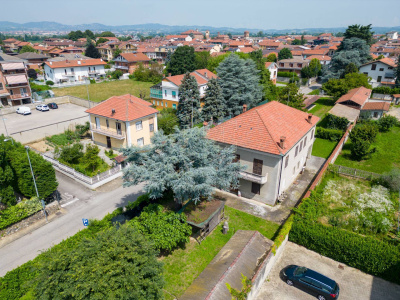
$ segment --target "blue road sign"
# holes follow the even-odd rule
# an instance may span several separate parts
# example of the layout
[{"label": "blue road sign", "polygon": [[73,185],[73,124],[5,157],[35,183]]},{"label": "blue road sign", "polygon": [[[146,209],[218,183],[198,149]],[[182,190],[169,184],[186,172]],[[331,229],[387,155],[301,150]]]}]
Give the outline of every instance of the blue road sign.
[{"label": "blue road sign", "polygon": [[84,226],[88,226],[89,222],[89,220],[87,219],[82,219],[83,223]]}]

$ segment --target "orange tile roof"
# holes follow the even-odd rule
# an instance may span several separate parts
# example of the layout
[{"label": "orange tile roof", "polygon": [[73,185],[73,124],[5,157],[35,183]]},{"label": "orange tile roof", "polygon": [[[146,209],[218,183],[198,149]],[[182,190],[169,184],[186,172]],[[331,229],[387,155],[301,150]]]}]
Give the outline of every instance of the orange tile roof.
[{"label": "orange tile roof", "polygon": [[46,65],[53,69],[56,68],[76,67],[85,66],[87,66],[106,65],[106,63],[101,59],[87,59],[83,60],[67,60],[61,61],[45,62]]},{"label": "orange tile roof", "polygon": [[282,43],[280,42],[276,42],[272,40],[264,40],[258,43],[260,46],[273,47],[278,47],[282,45]]},{"label": "orange tile roof", "polygon": [[145,54],[141,53],[121,53],[120,55],[129,62],[147,61],[151,61],[150,60]]},{"label": "orange tile roof", "polygon": [[[199,70],[194,70],[196,71],[190,73],[190,75],[194,76],[198,84],[199,85],[203,85],[207,83],[208,81],[208,79],[201,77],[204,76],[204,73],[207,73],[208,78],[216,78],[216,75],[210,71],[206,69],[201,69]],[[167,80],[173,83],[178,86],[180,86],[184,77],[185,74],[181,74],[181,75],[170,76],[165,78],[165,80]],[[202,76],[198,75],[201,74]]]},{"label": "orange tile roof", "polygon": [[368,89],[364,87],[358,87],[360,88],[355,88],[351,90],[346,94],[340,97],[336,102],[337,103],[342,103],[350,100],[362,106],[366,103],[371,94],[372,90]]},{"label": "orange tile roof", "polygon": [[[209,130],[207,134],[207,138],[220,142],[258,151],[281,155],[286,153],[319,121],[318,117],[312,115],[311,124],[307,121],[308,117],[308,113],[293,108],[278,102],[273,101],[257,107],[256,107]],[[282,136],[286,137],[284,150],[278,144]]]},{"label": "orange tile roof", "polygon": [[316,50],[312,49],[310,50],[304,50],[303,53],[305,55],[326,55],[328,53],[328,49],[318,49]]},{"label": "orange tile roof", "polygon": [[[151,107],[151,103],[129,94],[119,96],[114,96],[102,102],[96,106],[85,111],[88,113],[118,120],[123,121],[130,121],[154,114],[159,113],[159,111]],[[112,110],[115,110],[115,113],[112,113]]]},{"label": "orange tile roof", "polygon": [[312,55],[306,58],[310,60],[311,60],[315,58],[316,59],[324,61],[330,61],[331,59],[332,58],[326,55]]},{"label": "orange tile roof", "polygon": [[362,110],[378,110],[389,111],[390,105],[390,103],[386,102],[367,102],[362,108]]}]

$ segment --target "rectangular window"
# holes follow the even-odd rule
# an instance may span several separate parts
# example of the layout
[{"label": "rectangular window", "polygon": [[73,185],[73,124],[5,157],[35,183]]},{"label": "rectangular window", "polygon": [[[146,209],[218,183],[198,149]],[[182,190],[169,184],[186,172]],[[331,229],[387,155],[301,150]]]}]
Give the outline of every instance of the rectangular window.
[{"label": "rectangular window", "polygon": [[263,161],[258,159],[254,159],[253,164],[253,173],[258,175],[262,175],[262,173]]},{"label": "rectangular window", "polygon": [[304,147],[306,147],[307,139],[307,137],[305,137],[304,142]]},{"label": "rectangular window", "polygon": [[109,121],[110,120],[106,119],[106,124],[108,130],[109,128]]},{"label": "rectangular window", "polygon": [[377,82],[381,82],[382,78],[382,76],[378,76],[377,81]]},{"label": "rectangular window", "polygon": [[302,64],[300,63],[299,63],[296,65],[300,68],[302,68]]},{"label": "rectangular window", "polygon": [[374,118],[377,118],[378,116],[378,112],[374,112]]},{"label": "rectangular window", "polygon": [[149,124],[149,128],[150,132],[154,132],[154,124]]},{"label": "rectangular window", "polygon": [[241,162],[240,161],[240,155],[239,154],[235,154],[235,158],[233,159],[233,163]]},{"label": "rectangular window", "polygon": [[0,90],[3,90],[3,85],[4,84],[0,83]]},{"label": "rectangular window", "polygon": [[165,90],[165,96],[167,96],[167,90]]},{"label": "rectangular window", "polygon": [[380,68],[379,71],[384,71],[384,68]]},{"label": "rectangular window", "polygon": [[137,145],[139,146],[143,146],[144,144],[144,138],[139,138],[141,139],[137,139]]},{"label": "rectangular window", "polygon": [[176,109],[177,108],[176,104],[172,104],[173,109]]},{"label": "rectangular window", "polygon": [[172,97],[175,98],[176,98],[176,91],[172,91]]},{"label": "rectangular window", "polygon": [[154,99],[153,101],[153,105],[155,105],[156,104]]},{"label": "rectangular window", "polygon": [[311,135],[311,139],[313,139],[314,135],[314,130],[313,128]]},{"label": "rectangular window", "polygon": [[376,66],[378,66],[376,64],[372,64],[371,69],[372,70],[376,70]]},{"label": "rectangular window", "polygon": [[100,129],[100,121],[98,117],[95,117],[96,129]]},{"label": "rectangular window", "polygon": [[116,126],[117,134],[120,135],[122,134],[121,125],[121,123],[117,122],[116,121]]},{"label": "rectangular window", "polygon": [[165,103],[165,107],[168,107],[168,103],[166,101]]},{"label": "rectangular window", "polygon": [[260,195],[260,191],[261,187],[260,184],[252,182],[252,193]]},{"label": "rectangular window", "polygon": [[164,106],[164,102],[161,102],[161,106]]},{"label": "rectangular window", "polygon": [[296,146],[295,153],[295,158],[297,156],[298,152],[298,150],[299,146]]},{"label": "rectangular window", "polygon": [[142,121],[138,121],[140,122],[136,122],[136,131],[138,131],[143,129],[142,125]]},{"label": "rectangular window", "polygon": [[159,101],[157,101],[157,106],[159,106]]},{"label": "rectangular window", "polygon": [[293,67],[293,63],[291,63],[288,65],[292,68]]},{"label": "rectangular window", "polygon": [[288,167],[289,159],[289,155],[288,155],[285,160],[285,168]]},{"label": "rectangular window", "polygon": [[364,72],[362,73],[368,76],[368,72]]},{"label": "rectangular window", "polygon": [[280,63],[280,67],[284,67],[284,63]]},{"label": "rectangular window", "polygon": [[301,141],[300,146],[299,152],[301,152],[303,147],[303,141]]}]

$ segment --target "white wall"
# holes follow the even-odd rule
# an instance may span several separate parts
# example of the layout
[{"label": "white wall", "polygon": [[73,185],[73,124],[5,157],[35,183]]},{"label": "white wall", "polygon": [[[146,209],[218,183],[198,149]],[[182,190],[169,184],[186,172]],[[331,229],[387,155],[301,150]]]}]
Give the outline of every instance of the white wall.
[{"label": "white wall", "polygon": [[[394,79],[392,78],[385,78],[385,73],[394,73],[394,69],[389,69],[389,66],[381,62],[377,61],[376,64],[376,68],[375,70],[371,70],[373,64],[372,63],[364,66],[360,66],[359,73],[368,73],[368,76],[372,78],[371,82],[372,84],[377,83],[378,76],[382,76],[382,80],[380,81],[389,81]],[[380,69],[384,69],[381,72]]]},{"label": "white wall", "polygon": [[[162,84],[162,88],[163,100],[179,101],[179,87],[174,84],[170,82],[163,81]],[[200,97],[203,97],[207,88],[207,85],[205,84],[200,86],[199,85],[199,89]],[[172,95],[172,92],[174,91],[176,92],[176,96],[175,99]]]},{"label": "white wall", "polygon": [[88,66],[86,64],[85,66],[73,67],[74,73],[76,75],[66,77],[65,75],[65,71],[66,69],[68,75],[72,74],[71,67],[65,68],[53,68],[53,69],[46,65],[45,64],[44,70],[46,75],[46,79],[52,81],[56,83],[63,79],[69,79],[69,81],[80,81],[84,80],[83,77],[87,77],[90,76],[89,73],[89,66],[91,70],[92,71],[96,70],[95,71],[99,73],[94,73],[90,75],[105,75],[105,72],[104,65]]}]

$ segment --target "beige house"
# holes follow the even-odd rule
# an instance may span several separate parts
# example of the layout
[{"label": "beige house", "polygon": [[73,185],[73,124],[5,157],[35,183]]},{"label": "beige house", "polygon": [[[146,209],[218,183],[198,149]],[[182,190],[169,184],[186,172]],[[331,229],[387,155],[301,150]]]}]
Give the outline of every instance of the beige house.
[{"label": "beige house", "polygon": [[150,140],[154,133],[158,130],[157,119],[158,110],[151,107],[151,103],[128,94],[120,96],[114,96],[92,108],[86,111],[89,115],[90,127],[94,143],[108,148],[116,149],[133,146],[142,146],[150,144]]}]

